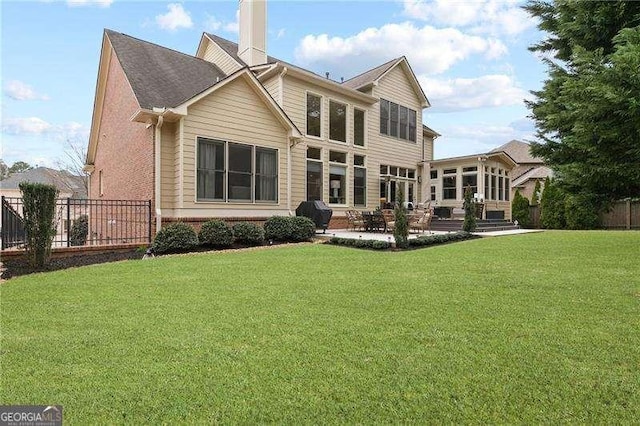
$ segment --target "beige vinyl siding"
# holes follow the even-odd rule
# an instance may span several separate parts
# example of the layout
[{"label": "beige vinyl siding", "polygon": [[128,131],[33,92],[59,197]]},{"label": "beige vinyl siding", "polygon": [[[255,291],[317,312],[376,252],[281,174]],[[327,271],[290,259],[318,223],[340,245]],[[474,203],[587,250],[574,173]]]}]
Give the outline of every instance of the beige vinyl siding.
[{"label": "beige vinyl siding", "polygon": [[[321,138],[307,137],[292,149],[292,167],[291,171],[292,187],[292,207],[294,208],[301,202],[306,200],[306,151],[308,146],[318,147],[322,149],[322,154],[324,170],[323,177],[323,199],[328,205],[329,171],[329,151],[333,150],[347,153],[347,205],[353,205],[353,155],[356,154],[368,156],[367,149],[353,146],[353,107],[366,111],[366,120],[370,120],[369,105],[345,96],[339,93],[320,87],[290,76],[283,77],[283,108],[293,122],[303,134],[306,134],[306,100],[307,92],[322,96],[322,123]],[[348,105],[346,143],[335,142],[329,141],[329,104],[331,100]],[[332,206],[335,211],[344,211],[347,207]],[[368,169],[367,174],[367,185],[369,190],[371,173]],[[368,196],[367,201],[372,201]]]},{"label": "beige vinyl siding", "polygon": [[[243,78],[239,78],[192,105],[188,109],[188,116],[184,118],[183,147],[183,180],[184,195],[182,200],[184,209],[212,209],[228,209],[255,210],[258,216],[261,210],[287,209],[287,151],[288,137],[287,132],[270,110]],[[197,136],[278,149],[279,182],[278,204],[206,202],[196,202],[196,140]],[[188,211],[183,211],[182,216],[188,215]]]},{"label": "beige vinyl siding", "polygon": [[[368,180],[371,184],[368,190],[368,195],[377,202],[379,197],[379,165],[384,164],[415,169],[419,174],[418,165],[422,158],[423,151],[422,120],[422,107],[419,99],[412,86],[408,77],[401,66],[396,66],[384,76],[374,90],[374,96],[391,101],[416,111],[416,143],[380,134],[380,122],[379,103],[371,107],[368,123],[369,139],[369,152],[370,150],[372,176],[368,176]],[[425,193],[416,182],[416,190],[415,201],[422,202],[430,195]]]},{"label": "beige vinyl siding", "polygon": [[229,75],[240,69],[241,67],[238,63],[221,48],[215,42],[207,40],[207,46],[203,55],[202,59],[213,63],[219,67],[223,72]]},{"label": "beige vinyl siding", "polygon": [[164,123],[161,129],[161,169],[160,173],[161,179],[161,208],[173,208],[175,200],[174,192],[175,188],[175,123]]},{"label": "beige vinyl siding", "polygon": [[181,120],[175,124],[174,151],[174,190],[173,194],[174,202],[174,207],[182,207],[182,202],[183,186],[182,171],[183,167],[182,162],[182,134],[183,120]]},{"label": "beige vinyl siding", "polygon": [[280,76],[275,76],[262,83],[264,87],[271,96],[278,104],[282,105],[280,86]]}]

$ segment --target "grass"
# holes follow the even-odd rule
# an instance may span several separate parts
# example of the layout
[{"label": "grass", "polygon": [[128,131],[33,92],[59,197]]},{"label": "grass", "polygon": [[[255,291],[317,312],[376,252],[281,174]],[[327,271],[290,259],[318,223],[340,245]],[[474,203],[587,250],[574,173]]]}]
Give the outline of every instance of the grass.
[{"label": "grass", "polygon": [[549,232],[509,237],[489,238],[403,253],[373,252],[323,245],[290,246],[250,252],[203,254],[93,266],[12,279],[0,287],[1,329],[0,404],[62,404],[67,423],[398,423],[636,423],[640,417],[640,232]]}]

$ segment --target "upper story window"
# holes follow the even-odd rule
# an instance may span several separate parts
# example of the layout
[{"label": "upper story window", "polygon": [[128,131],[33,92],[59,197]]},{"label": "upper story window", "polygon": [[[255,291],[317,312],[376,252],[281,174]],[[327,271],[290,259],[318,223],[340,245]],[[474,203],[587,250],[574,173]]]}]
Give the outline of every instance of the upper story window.
[{"label": "upper story window", "polygon": [[330,140],[342,142],[346,142],[346,125],[347,105],[336,101],[330,101],[329,106],[330,132],[329,136]]},{"label": "upper story window", "polygon": [[364,146],[365,136],[365,112],[361,110],[354,108],[354,139],[353,143],[357,146]]},{"label": "upper story window", "polygon": [[321,119],[322,101],[322,97],[320,96],[309,93],[307,93],[307,103],[306,126],[306,134],[310,136],[321,137]]},{"label": "upper story window", "polygon": [[416,141],[416,137],[417,115],[416,111],[409,108],[381,98],[380,103],[380,133],[386,135],[414,142]]}]

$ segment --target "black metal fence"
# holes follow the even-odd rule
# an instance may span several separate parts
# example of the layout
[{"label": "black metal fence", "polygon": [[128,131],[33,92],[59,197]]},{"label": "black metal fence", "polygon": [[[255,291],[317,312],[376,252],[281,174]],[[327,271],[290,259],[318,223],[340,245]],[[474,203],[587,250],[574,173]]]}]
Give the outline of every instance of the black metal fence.
[{"label": "black metal fence", "polygon": [[[151,242],[151,201],[86,199],[61,198],[56,201],[55,225],[56,231],[52,248],[78,246],[96,246],[133,243],[146,244]],[[24,227],[22,198],[2,196],[2,222],[0,226],[1,250],[24,248],[26,232]]]}]

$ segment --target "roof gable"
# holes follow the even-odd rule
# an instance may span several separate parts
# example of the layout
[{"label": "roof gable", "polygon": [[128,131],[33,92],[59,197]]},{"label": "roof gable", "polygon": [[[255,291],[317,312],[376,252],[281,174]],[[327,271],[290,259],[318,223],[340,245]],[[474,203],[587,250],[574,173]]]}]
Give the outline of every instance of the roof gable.
[{"label": "roof gable", "polygon": [[421,103],[424,108],[430,107],[430,104],[423,90],[407,60],[403,55],[396,63],[391,66],[375,80],[371,84],[377,84],[387,76],[393,70],[399,67],[402,69],[409,81],[417,97]]},{"label": "roof gable", "polygon": [[217,66],[207,61],[123,34],[107,29],[105,33],[124,71],[141,108],[151,109],[155,107],[175,107],[210,87],[226,76]]},{"label": "roof gable", "polygon": [[344,86],[352,88],[357,90],[365,87],[372,84],[376,81],[396,64],[401,58],[396,58],[385,63],[347,80],[342,83]]},{"label": "roof gable", "polygon": [[55,186],[59,190],[65,192],[71,192],[73,198],[86,198],[85,176],[74,175],[66,171],[61,171],[45,167],[39,167],[13,174],[1,182],[2,189],[11,190],[18,190],[21,182],[26,182],[46,184]]},{"label": "roof gable", "polygon": [[544,160],[540,158],[532,156],[530,152],[530,144],[517,140],[513,140],[496,148],[489,152],[494,152],[503,151],[507,153],[519,164],[533,163],[534,164],[543,164]]}]

